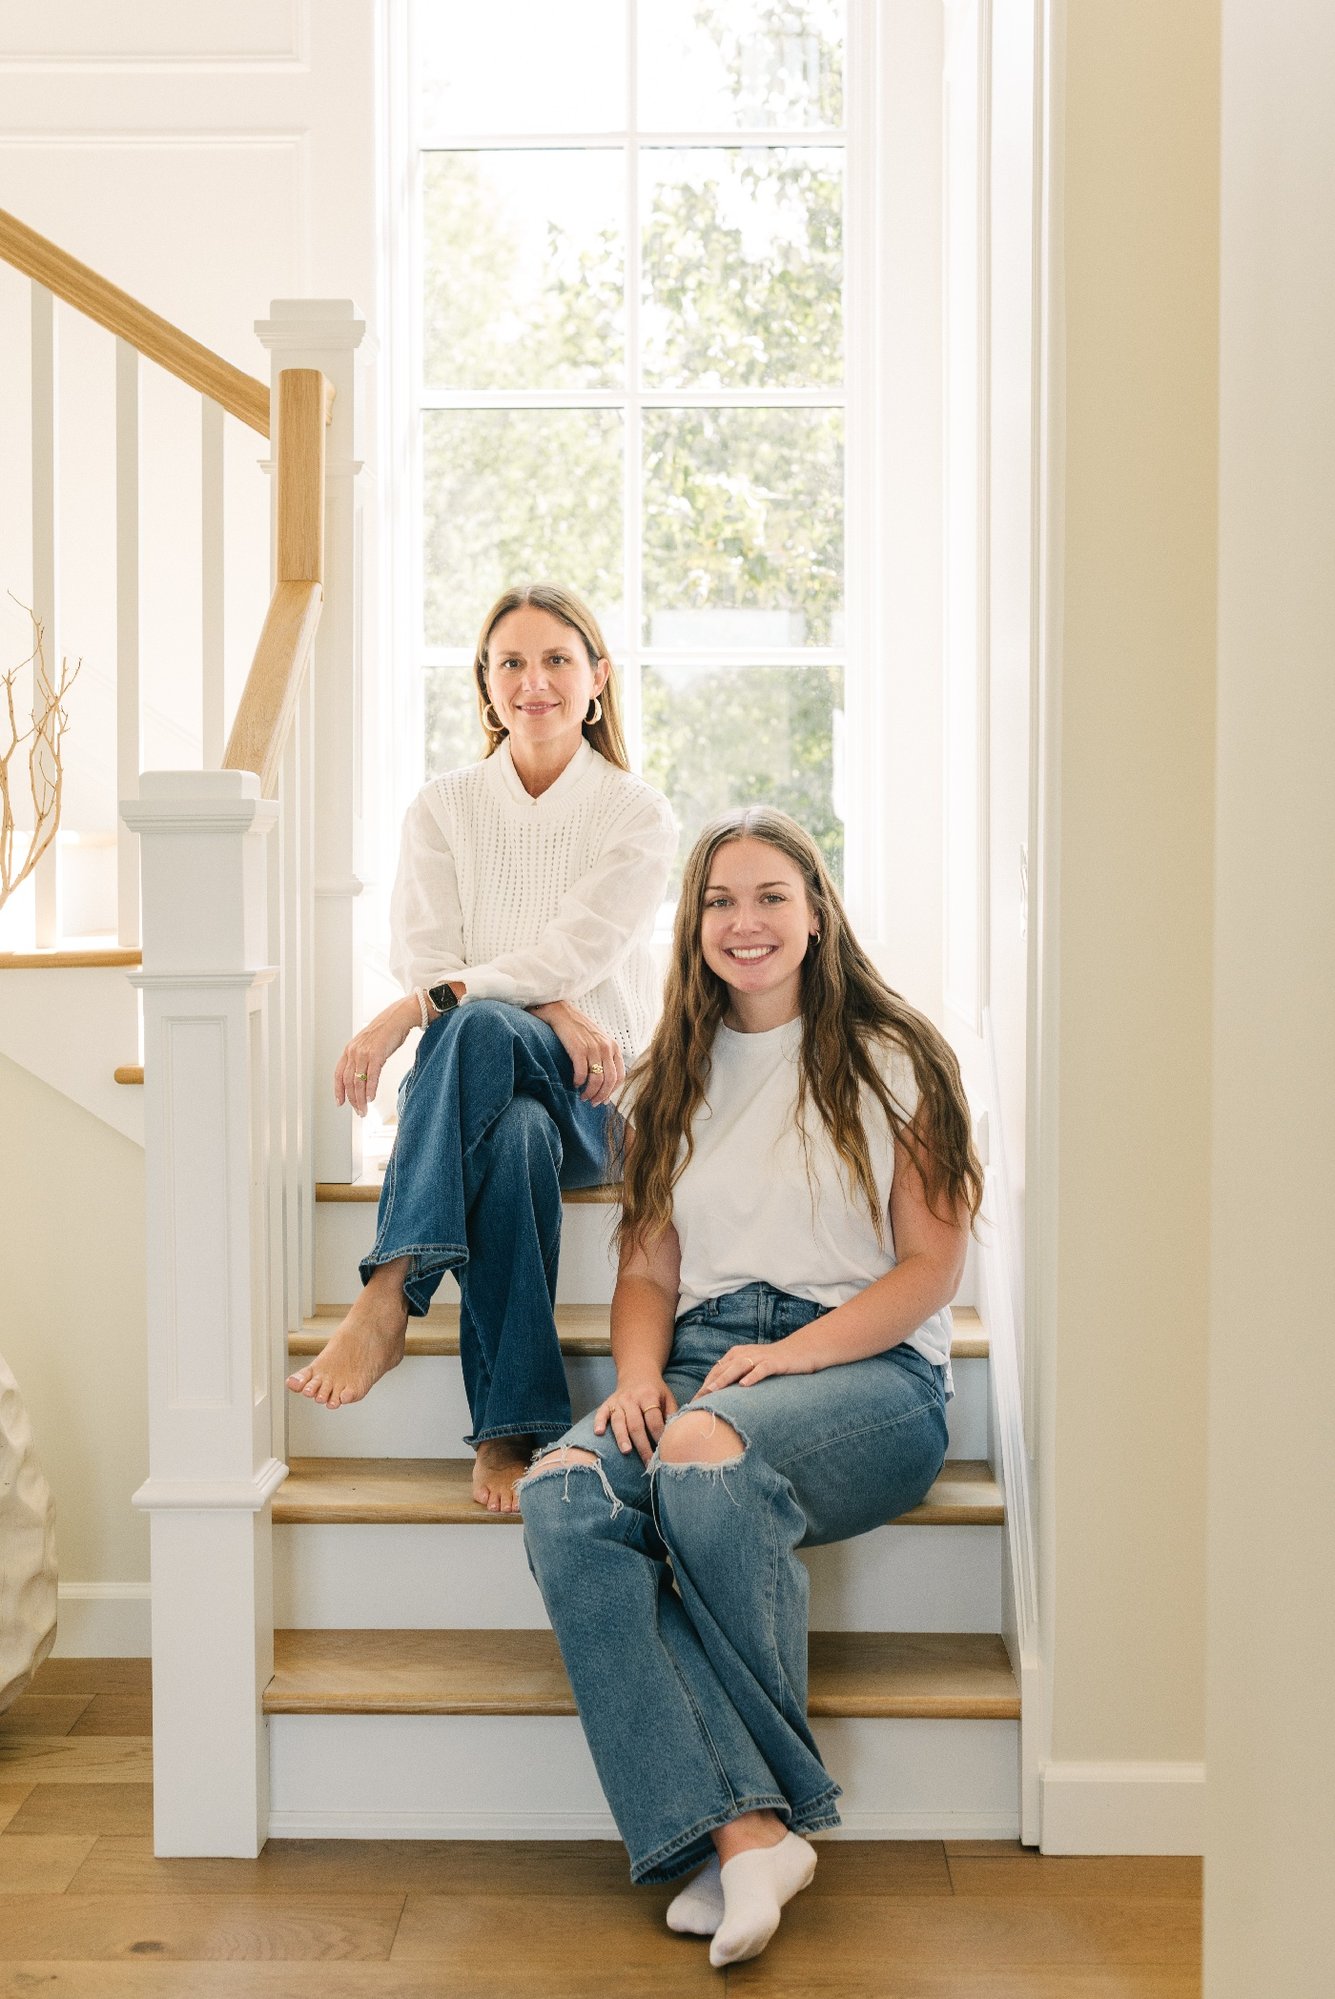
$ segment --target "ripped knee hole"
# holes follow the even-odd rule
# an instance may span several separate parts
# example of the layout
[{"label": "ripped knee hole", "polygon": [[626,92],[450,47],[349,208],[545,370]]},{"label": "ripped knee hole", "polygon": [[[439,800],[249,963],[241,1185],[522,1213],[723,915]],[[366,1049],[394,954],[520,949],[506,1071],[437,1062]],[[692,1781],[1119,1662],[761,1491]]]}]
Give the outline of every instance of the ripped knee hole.
[{"label": "ripped knee hole", "polygon": [[557,1447],[539,1455],[531,1465],[526,1477],[530,1479],[545,1473],[567,1468],[576,1465],[599,1466],[599,1460],[594,1453],[575,1447]]},{"label": "ripped knee hole", "polygon": [[562,1497],[565,1503],[570,1504],[570,1475],[574,1469],[593,1469],[610,1504],[612,1520],[624,1507],[611,1484],[601,1459],[594,1453],[578,1447],[559,1446],[540,1455],[524,1478],[517,1482],[515,1490],[521,1492],[560,1473],[564,1474]]},{"label": "ripped knee hole", "polygon": [[664,1430],[658,1449],[659,1460],[671,1464],[694,1463],[724,1463],[741,1457],[744,1453],[744,1441],[733,1426],[711,1409],[682,1413],[674,1417]]}]

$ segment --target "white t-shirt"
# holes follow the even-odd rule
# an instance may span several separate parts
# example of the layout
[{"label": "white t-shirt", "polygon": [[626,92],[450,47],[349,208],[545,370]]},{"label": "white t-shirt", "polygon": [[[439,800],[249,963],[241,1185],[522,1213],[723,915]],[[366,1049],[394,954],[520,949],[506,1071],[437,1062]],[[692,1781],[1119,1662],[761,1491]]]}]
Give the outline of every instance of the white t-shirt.
[{"label": "white t-shirt", "polygon": [[660,986],[649,948],[654,919],[664,893],[678,836],[671,809],[660,793],[583,743],[558,779],[537,799],[524,790],[506,740],[486,761],[433,778],[418,794],[405,817],[398,870],[391,902],[391,966],[406,991],[454,979],[465,984],[465,1000],[494,997],[524,1007],[559,999],[573,1003],[616,1038],[629,1059],[644,1045],[659,1010]]},{"label": "white t-shirt", "polygon": [[[806,1105],[807,1148],[795,1123],[802,1023],[800,1017],[766,1033],[743,1034],[720,1025],[713,1045],[707,1100],[693,1123],[694,1154],[675,1186],[673,1218],[681,1249],[679,1313],[753,1282],[766,1282],[793,1295],[832,1307],[852,1298],[896,1265],[888,1206],[894,1170],[894,1135],[877,1099],[864,1090],[862,1112],[885,1239],[879,1243],[864,1195],[850,1181],[814,1104]],[[911,1058],[899,1047],[887,1047],[881,1074],[905,1121],[916,1111],[918,1093]],[[953,1392],[949,1366],[952,1316],[945,1307],[908,1337],[907,1343],[946,1371],[947,1392]]]}]

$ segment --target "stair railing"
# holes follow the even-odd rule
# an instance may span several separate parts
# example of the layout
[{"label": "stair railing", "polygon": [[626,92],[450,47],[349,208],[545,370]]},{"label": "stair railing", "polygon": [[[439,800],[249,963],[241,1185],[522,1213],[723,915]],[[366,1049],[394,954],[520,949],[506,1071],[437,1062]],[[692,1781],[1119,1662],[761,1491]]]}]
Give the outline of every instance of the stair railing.
[{"label": "stair railing", "polygon": [[313,1308],[313,1187],[321,1157],[350,1179],[350,1147],[327,1105],[322,1151],[314,1082],[349,1036],[359,1007],[355,953],[360,709],[359,353],[364,327],[347,301],[279,302],[257,329],[272,355],[276,427],[273,595],[219,770],[145,772],[121,814],[140,839],[143,876],[143,966],[149,1330],[149,1476],[134,1502],[150,1513],[153,1615],[155,1849],[162,1854],[255,1855],[267,1837],[269,1760],[261,1697],[273,1670],[271,1497],[284,1476],[286,1331]]},{"label": "stair railing", "polygon": [[[42,625],[48,671],[54,670],[62,657],[59,300],[106,329],[115,339],[116,779],[119,798],[133,794],[143,762],[143,708],[141,698],[142,561],[141,364],[144,359],[180,379],[200,396],[201,532],[201,651],[202,763],[216,768],[223,752],[225,721],[223,630],[224,522],[224,423],[231,416],[267,439],[270,431],[270,391],[263,381],[250,377],[4,210],[0,212],[0,258],[31,279],[31,463],[33,540],[32,609]],[[34,880],[34,942],[39,949],[54,949],[66,941],[61,912],[61,842],[57,838],[39,861]],[[117,827],[117,943],[132,949],[140,942],[138,850],[133,832],[123,823]]]},{"label": "stair railing", "polygon": [[[268,1833],[268,1740],[260,1699],[272,1671],[271,1495],[284,1476],[286,1331],[313,1307],[313,1181],[357,1177],[356,1143],[328,1104],[317,1121],[314,1084],[360,1016],[355,928],[359,882],[361,658],[360,397],[364,326],[349,301],[277,301],[255,330],[270,353],[271,386],[245,375],[19,222],[0,213],[0,255],[33,280],[34,600],[51,659],[60,657],[58,299],[110,330],[116,345],[117,742],[119,938],[143,956],[133,980],[143,1000],[149,1412],[149,1475],[133,1499],[151,1518],[155,1845],[161,1854],[255,1855]],[[141,609],[139,375],[146,357],[201,394],[203,769],[143,769],[139,638]],[[222,424],[232,416],[271,439],[273,588],[245,688],[228,727],[223,680]],[[60,942],[58,861],[53,848],[37,897],[38,945]]]}]

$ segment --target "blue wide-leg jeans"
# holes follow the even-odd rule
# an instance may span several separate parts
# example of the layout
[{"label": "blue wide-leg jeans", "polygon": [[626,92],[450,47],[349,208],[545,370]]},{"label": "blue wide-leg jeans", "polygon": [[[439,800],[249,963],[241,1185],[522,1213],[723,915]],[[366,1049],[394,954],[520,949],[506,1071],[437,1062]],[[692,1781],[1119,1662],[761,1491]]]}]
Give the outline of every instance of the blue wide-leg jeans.
[{"label": "blue wide-leg jeans", "polygon": [[398,1132],[383,1182],[375,1246],[359,1267],[364,1284],[375,1267],[407,1254],[413,1261],[404,1287],[411,1316],[423,1315],[445,1271],[455,1271],[461,1288],[460,1353],[472,1424],[467,1444],[508,1436],[558,1437],[571,1423],[571,1409],[554,1316],[562,1189],[594,1185],[619,1176],[608,1146],[617,1129],[616,1112],[588,1104],[573,1087],[571,1062],[553,1029],[524,1009],[499,1001],[478,999],[443,1014],[427,1027],[400,1095]]},{"label": "blue wide-leg jeans", "polygon": [[666,1378],[682,1410],[715,1411],[740,1436],[743,1455],[719,1464],[642,1463],[584,1419],[560,1441],[596,1455],[597,1465],[537,1465],[518,1487],[531,1568],[546,1601],[601,1783],[629,1853],[633,1880],[668,1881],[710,1857],[713,1830],[750,1810],[773,1809],[799,1834],[838,1824],[837,1788],[824,1767],[806,1718],[808,1578],[795,1550],[864,1533],[917,1505],[941,1470],[947,1444],[944,1371],[907,1346],[812,1374],[771,1377],[751,1387],[731,1386],[690,1403],[707,1372],[732,1345],[782,1340],[825,1310],[760,1283],[694,1308],[678,1320]]}]

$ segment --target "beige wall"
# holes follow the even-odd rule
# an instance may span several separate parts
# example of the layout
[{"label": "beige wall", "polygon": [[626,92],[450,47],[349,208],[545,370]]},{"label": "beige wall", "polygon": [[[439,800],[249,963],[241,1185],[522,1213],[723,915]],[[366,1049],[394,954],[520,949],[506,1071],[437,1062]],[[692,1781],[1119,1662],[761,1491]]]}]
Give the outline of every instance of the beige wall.
[{"label": "beige wall", "polygon": [[1210,1376],[1209,1649],[1206,1989],[1210,1999],[1326,1999],[1335,1989],[1335,1492],[1335,1316],[1331,1301],[1329,1186],[1335,1098],[1335,417],[1335,14],[1324,0],[1275,8],[1265,0],[1224,0],[1218,821],[1215,1036],[1214,1230]]},{"label": "beige wall", "polygon": [[1216,544],[1218,0],[1072,0],[1066,11],[1064,214],[1066,437],[1061,704],[1057,1070],[1059,1147],[1053,1326],[1047,1328],[1040,1448],[1042,1598],[1051,1700],[1051,1755],[1056,1762],[1188,1762],[1203,1755],[1205,1383]]},{"label": "beige wall", "polygon": [[37,1450],[56,1499],[60,1582],[139,1584],[148,1580],[148,1522],[130,1508],[130,1495],[147,1474],[147,1387],[145,1354],[143,1150],[17,1066],[0,1056],[0,1097],[5,1107],[5,1144],[0,1150],[0,1227],[3,1231],[0,1351],[14,1371],[32,1419]]}]

